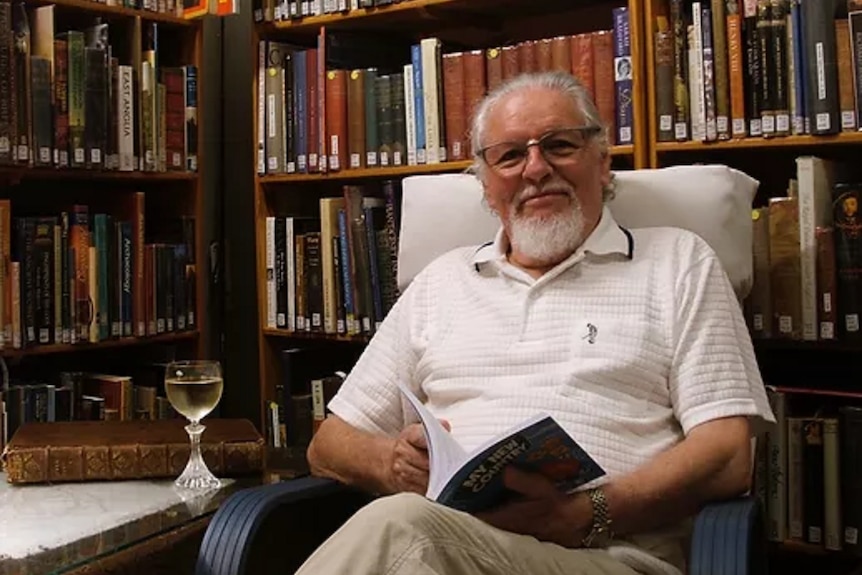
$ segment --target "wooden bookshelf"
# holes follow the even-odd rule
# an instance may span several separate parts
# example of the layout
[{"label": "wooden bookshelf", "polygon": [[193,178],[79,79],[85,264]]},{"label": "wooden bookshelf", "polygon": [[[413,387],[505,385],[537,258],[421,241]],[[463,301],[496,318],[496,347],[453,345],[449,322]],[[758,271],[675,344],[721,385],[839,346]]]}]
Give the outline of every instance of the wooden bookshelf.
[{"label": "wooden bookshelf", "polygon": [[856,145],[862,144],[862,132],[843,132],[833,135],[795,135],[765,138],[761,137],[742,138],[719,141],[656,142],[654,149],[659,154],[678,152],[706,152],[717,150],[774,149],[792,152],[789,148],[803,148],[823,146]]},{"label": "wooden bookshelf", "polygon": [[[632,167],[648,167],[645,83],[643,64],[643,2],[639,0],[591,0],[575,3],[568,0],[547,0],[540,2],[517,0],[403,0],[386,6],[273,22],[257,22],[252,37],[253,67],[252,100],[255,129],[252,142],[258,142],[259,41],[296,43],[307,48],[315,47],[322,29],[327,34],[342,31],[378,32],[410,44],[418,44],[421,38],[437,37],[441,40],[442,52],[473,50],[484,49],[514,45],[524,41],[540,40],[613,29],[612,9],[627,6],[631,41],[633,144],[614,146],[610,150],[616,164]],[[370,339],[368,335],[353,336],[316,332],[299,332],[267,327],[267,241],[266,219],[271,216],[310,215],[305,209],[317,210],[317,197],[338,194],[342,185],[349,184],[372,187],[415,174],[457,173],[469,169],[473,161],[466,159],[433,164],[345,169],[320,173],[285,173],[286,169],[271,169],[265,160],[264,173],[254,172],[254,223],[257,258],[257,298],[259,322],[258,338],[260,375],[261,419],[267,421],[266,402],[276,399],[276,386],[281,380],[280,350],[289,346],[314,345],[364,344]],[[355,67],[367,68],[369,64]]]},{"label": "wooden bookshelf", "polygon": [[5,349],[0,352],[3,358],[17,358],[86,352],[94,352],[139,346],[166,344],[185,342],[192,342],[198,338],[201,333],[197,330],[170,333],[147,337],[126,337],[92,343],[66,344],[55,344],[37,345],[32,347],[20,349]]},{"label": "wooden bookshelf", "polygon": [[0,166],[0,182],[15,184],[25,181],[87,180],[94,181],[125,181],[133,184],[139,182],[193,182],[199,178],[198,172],[175,171],[155,172],[104,170],[23,167],[11,166]]},{"label": "wooden bookshelf", "polygon": [[[774,70],[778,60],[770,57],[765,65],[768,78],[786,78],[788,82],[783,93],[787,98],[790,122],[788,135],[779,135],[776,121],[776,132],[766,137],[759,135],[711,141],[659,141],[658,108],[657,93],[667,93],[667,87],[660,89],[656,72],[656,34],[660,17],[667,18],[669,29],[673,30],[669,0],[646,0],[644,4],[644,44],[648,110],[649,165],[654,168],[689,163],[721,163],[738,169],[757,179],[760,185],[752,207],[768,206],[770,198],[787,197],[790,179],[798,179],[797,157],[811,156],[834,160],[845,165],[850,173],[862,148],[862,132],[841,130],[841,104],[830,112],[838,132],[827,135],[812,135],[809,127],[794,126],[791,93],[793,88],[786,67],[782,74]],[[776,391],[769,401],[774,401],[774,411],[779,419],[779,425],[787,426],[786,417],[835,417],[842,406],[857,405],[862,397],[862,388],[859,384],[857,353],[862,349],[862,344],[848,341],[834,340],[803,341],[776,338],[778,326],[774,326],[772,339],[754,338],[753,345],[764,380]],[[730,73],[732,68],[741,71],[744,85],[743,105],[746,133],[752,134],[751,111],[752,99],[762,101],[762,91],[755,96],[747,92],[753,74],[762,68],[748,66],[745,27],[759,21],[759,17],[752,15],[746,23],[744,2],[738,2],[742,28],[739,49],[742,61],[742,66],[734,66],[730,59],[730,48],[726,54],[713,49],[713,62],[725,55],[728,65],[728,115],[731,115]],[[823,558],[840,556],[841,552],[829,551],[822,546],[794,540],[771,543],[778,563],[805,560],[804,555],[811,555],[812,564],[822,561],[822,573],[857,572],[861,561],[855,560],[855,566],[839,571],[830,570]],[[825,516],[819,525],[824,526],[824,540],[827,536],[826,529],[835,529],[834,534],[842,539],[845,525],[856,525],[856,517],[848,524],[842,518],[835,523],[835,513],[844,518],[850,509],[856,509],[852,501],[847,508],[843,501],[839,510],[829,509],[823,491],[835,488],[834,484],[820,490],[808,490],[803,479],[802,499],[813,498],[823,508],[818,511]],[[789,477],[790,462],[787,454],[769,453],[769,460],[765,466]],[[830,43],[837,49],[834,22],[826,21],[817,49],[831,52]],[[840,103],[839,81],[832,75],[836,69],[824,72],[819,85],[831,98],[833,91]],[[799,33],[786,38],[777,37],[784,47],[783,58],[795,58],[793,42],[799,41]],[[768,495],[764,508],[766,524],[774,527],[780,523]],[[802,44],[802,78],[806,79],[816,72]],[[777,489],[779,494],[788,483],[787,479],[772,483],[768,479],[761,479],[767,490]],[[838,490],[843,491],[845,480],[843,459],[845,451],[838,456],[839,479]],[[682,29],[692,24],[690,2],[683,2],[685,17]],[[836,322],[843,318],[840,300],[832,299],[831,304],[835,310]],[[689,42],[683,38],[682,49],[688,59]],[[843,429],[838,429],[839,442],[848,441]],[[836,20],[847,17],[847,10],[833,14]],[[828,190],[829,198],[822,203],[832,208],[832,190]],[[717,102],[719,98],[717,92],[703,99]],[[771,322],[778,311],[774,310],[763,319]],[[718,4],[705,1],[701,4],[711,10]],[[810,189],[797,192],[810,198],[814,193]],[[671,78],[675,74],[672,51],[670,57]],[[691,115],[687,124],[688,137],[692,137]],[[800,298],[812,292],[800,286]],[[821,314],[818,307],[816,327],[820,329]],[[818,285],[816,295],[819,303],[823,296]],[[724,37],[726,47],[731,46],[731,36]],[[806,35],[810,34],[808,26],[817,27],[810,22],[806,22]],[[839,324],[835,323],[835,333],[840,334]],[[705,85],[688,82],[687,87]],[[837,2],[839,6],[846,8],[847,2]],[[804,438],[797,438],[807,450]],[[801,315],[792,321],[802,323]],[[774,110],[781,105],[775,107],[763,106],[769,110]],[[684,72],[686,79],[690,76],[687,68]],[[685,105],[690,108],[692,104],[690,98]],[[784,223],[792,229],[793,221]],[[719,82],[717,78],[714,84],[718,90]],[[818,221],[817,226],[829,225]],[[723,2],[718,2],[721,7],[728,6]],[[817,125],[812,118],[808,124]],[[733,133],[732,121],[728,130]],[[754,467],[763,467],[762,461]],[[753,323],[747,310],[748,321]],[[671,101],[674,88],[671,84]],[[788,16],[789,22],[796,16]],[[790,508],[789,499],[784,502]],[[800,213],[807,208],[799,207]],[[769,234],[775,230],[771,225]],[[828,38],[831,29],[832,41]],[[847,54],[852,50],[847,45]],[[818,270],[814,277],[821,276]],[[801,311],[802,302],[797,302]],[[773,305],[778,296],[772,298]],[[773,93],[771,97],[781,97]],[[828,99],[820,97],[825,103]],[[674,39],[671,33],[671,45]]]},{"label": "wooden bookshelf", "polygon": [[27,5],[54,5],[65,12],[74,12],[85,15],[134,18],[138,17],[145,21],[154,22],[171,26],[193,29],[199,26],[199,21],[188,20],[174,14],[165,13],[106,4],[92,0],[27,0]]},{"label": "wooden bookshelf", "polygon": [[360,335],[355,336],[351,336],[318,332],[308,332],[292,331],[281,329],[264,328],[263,333],[267,337],[287,339],[293,339],[305,341],[329,342],[359,343],[363,344],[367,343],[370,339],[369,337]]},{"label": "wooden bookshelf", "polygon": [[[0,99],[9,98],[7,86],[26,87],[31,110],[25,116],[1,102],[27,130],[26,145],[12,132],[13,145],[30,147],[28,158],[0,149],[0,196],[4,216],[0,225],[0,286],[4,299],[0,321],[5,328],[36,331],[35,338],[16,336],[3,342],[0,356],[6,360],[12,383],[58,382],[58,372],[94,372],[129,375],[173,357],[178,359],[203,357],[207,329],[208,249],[202,183],[206,159],[203,145],[203,22],[163,12],[134,9],[87,0],[26,0],[30,55],[49,61],[49,76],[39,76],[43,107],[37,108],[33,72],[28,86],[11,66],[14,84],[5,79]],[[73,101],[82,92],[85,112],[80,143],[74,143],[71,126],[62,145],[61,127],[71,123]],[[155,45],[153,80],[152,99],[144,100],[142,77],[151,44]],[[19,299],[10,305],[12,263],[20,271]],[[119,170],[122,134],[132,133],[124,143],[134,151],[124,157],[124,171]],[[86,122],[104,109],[104,125],[93,130]],[[154,132],[149,140],[141,116],[144,104]],[[70,64],[81,67],[82,84],[74,84]],[[64,62],[59,52],[81,39],[80,52],[67,50]],[[36,255],[51,258],[36,275]],[[120,335],[122,310],[132,332]],[[77,257],[59,263],[65,245]],[[109,48],[101,59],[99,40],[106,37]],[[0,113],[0,132],[7,136],[8,122]],[[195,318],[190,326],[171,325],[178,319]],[[93,86],[87,78],[98,77],[104,65],[105,76]],[[124,107],[118,95],[128,93],[131,106]],[[84,241],[88,242],[84,260],[77,258]],[[64,277],[71,283],[77,291],[63,289]],[[61,163],[59,147],[69,159]],[[164,108],[158,103],[164,86]],[[131,122],[122,124],[123,110]],[[188,115],[196,107],[197,121]],[[49,109],[47,121],[40,111]],[[107,315],[107,325],[98,322]]]}]

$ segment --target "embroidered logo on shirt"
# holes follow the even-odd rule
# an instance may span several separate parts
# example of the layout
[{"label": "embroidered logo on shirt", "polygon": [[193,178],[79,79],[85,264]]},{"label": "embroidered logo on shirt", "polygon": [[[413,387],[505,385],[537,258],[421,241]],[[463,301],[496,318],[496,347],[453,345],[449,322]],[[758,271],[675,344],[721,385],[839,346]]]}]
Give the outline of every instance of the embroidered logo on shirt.
[{"label": "embroidered logo on shirt", "polygon": [[581,338],[587,340],[589,344],[594,344],[596,339],[598,330],[596,326],[588,322],[587,327],[588,332]]}]

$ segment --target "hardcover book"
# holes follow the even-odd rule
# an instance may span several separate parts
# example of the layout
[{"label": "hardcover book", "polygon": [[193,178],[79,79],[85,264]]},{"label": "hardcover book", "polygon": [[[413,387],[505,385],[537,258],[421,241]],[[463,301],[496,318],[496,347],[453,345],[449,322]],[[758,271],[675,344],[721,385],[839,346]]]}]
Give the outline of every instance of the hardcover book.
[{"label": "hardcover book", "polygon": [[[151,421],[84,421],[41,423],[28,423],[19,428],[6,447],[4,454],[7,482],[14,484],[103,480],[171,478],[179,476],[189,459],[190,445],[183,418]],[[201,451],[207,465],[216,476],[237,476],[261,471],[263,461],[263,438],[248,420],[207,419],[202,422],[207,427],[201,437]]]},{"label": "hardcover book", "polygon": [[503,504],[515,494],[504,486],[503,470],[510,466],[547,476],[562,492],[569,492],[606,474],[593,459],[550,415],[538,413],[468,453],[453,438],[415,395],[407,387],[399,386],[404,396],[413,407],[423,426],[428,446],[430,474],[426,497],[444,505],[467,512],[479,511]]}]

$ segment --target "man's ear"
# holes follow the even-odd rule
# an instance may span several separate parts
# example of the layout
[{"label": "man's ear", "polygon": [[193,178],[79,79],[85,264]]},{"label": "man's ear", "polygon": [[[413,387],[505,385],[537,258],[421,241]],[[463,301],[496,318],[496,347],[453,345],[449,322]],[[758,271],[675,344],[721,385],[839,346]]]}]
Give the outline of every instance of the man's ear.
[{"label": "man's ear", "polygon": [[609,150],[602,153],[601,162],[601,176],[600,176],[602,187],[606,188],[611,185],[612,179],[611,168],[612,158]]}]

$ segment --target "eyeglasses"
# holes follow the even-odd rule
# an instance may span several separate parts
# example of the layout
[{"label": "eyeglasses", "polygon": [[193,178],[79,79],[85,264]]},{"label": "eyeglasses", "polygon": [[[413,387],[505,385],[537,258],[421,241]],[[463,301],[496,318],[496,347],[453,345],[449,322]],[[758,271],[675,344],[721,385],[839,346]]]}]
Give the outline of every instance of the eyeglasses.
[{"label": "eyeglasses", "polygon": [[587,145],[590,138],[602,131],[599,126],[585,126],[559,129],[548,132],[537,139],[531,139],[525,142],[502,142],[490,145],[478,151],[478,156],[493,169],[502,175],[509,176],[522,173],[526,163],[529,148],[536,145],[546,161],[556,167],[560,167],[576,163],[580,156],[579,151]]}]

